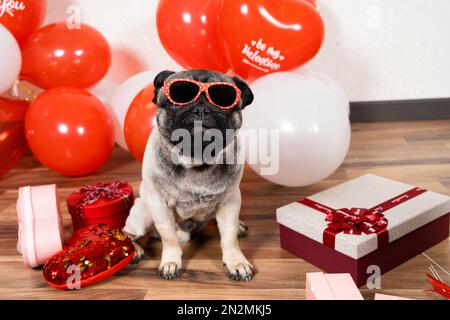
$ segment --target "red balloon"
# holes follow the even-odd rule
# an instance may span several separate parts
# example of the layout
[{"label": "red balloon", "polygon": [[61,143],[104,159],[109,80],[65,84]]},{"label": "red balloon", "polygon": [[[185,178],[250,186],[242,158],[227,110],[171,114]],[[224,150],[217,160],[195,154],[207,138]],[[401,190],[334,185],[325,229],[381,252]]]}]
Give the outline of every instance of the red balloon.
[{"label": "red balloon", "polygon": [[223,72],[227,72],[229,68],[228,64],[224,55],[222,45],[217,35],[217,21],[219,13],[220,4],[221,0],[160,0],[157,12],[157,25],[159,37],[166,50],[173,59],[184,68],[189,69],[206,69]]},{"label": "red balloon", "polygon": [[150,85],[141,91],[136,97],[129,108],[125,119],[124,130],[125,139],[130,152],[138,161],[142,162],[144,155],[148,139],[153,129],[156,125],[156,120],[157,106],[152,101],[154,97],[154,86]]},{"label": "red balloon", "polygon": [[302,0],[310,4],[316,8],[317,8],[317,4],[316,0]]},{"label": "red balloon", "polygon": [[47,0],[0,0],[0,24],[3,24],[15,37],[19,43],[23,43],[30,35],[34,31],[41,25],[44,20],[47,6]]},{"label": "red balloon", "polygon": [[111,154],[114,144],[114,130],[113,121],[107,110],[99,100],[88,92],[82,89],[71,87],[61,87],[45,91],[32,103],[26,115],[25,122],[25,132],[30,147],[37,159],[47,167],[61,174],[68,176],[83,176],[93,172],[105,163]]},{"label": "red balloon", "polygon": [[253,79],[274,72],[289,70],[304,64],[313,58],[319,51],[323,42],[324,34],[324,23],[315,8],[305,1],[289,0],[276,1],[270,0],[228,0],[223,2],[218,25],[218,36],[223,40],[227,57],[233,71],[245,79]]},{"label": "red balloon", "polygon": [[59,86],[72,86],[84,88],[92,86],[101,80],[105,75],[109,69],[111,62],[111,50],[107,41],[97,30],[85,24],[81,24],[80,29],[69,29],[64,21],[48,25],[35,31],[27,40],[23,45],[22,49],[23,57],[23,62],[21,74],[22,78],[42,88],[46,89]]},{"label": "red balloon", "polygon": [[4,98],[0,98],[0,177],[7,172],[16,164],[20,161],[27,147],[24,131],[24,120],[26,111],[28,107],[28,103],[23,101],[17,101]]}]

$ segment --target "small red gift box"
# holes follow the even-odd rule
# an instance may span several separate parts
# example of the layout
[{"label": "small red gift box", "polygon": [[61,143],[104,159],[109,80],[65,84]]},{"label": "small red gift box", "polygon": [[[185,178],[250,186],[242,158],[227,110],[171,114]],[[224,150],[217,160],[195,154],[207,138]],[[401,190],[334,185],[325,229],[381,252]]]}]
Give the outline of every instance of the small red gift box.
[{"label": "small red gift box", "polygon": [[450,197],[374,175],[365,175],[358,178],[277,209],[277,220],[280,226],[281,246],[288,251],[330,273],[350,273],[358,287],[366,284],[373,274],[373,266],[377,267],[381,275],[445,239],[449,236]]},{"label": "small red gift box", "polygon": [[104,224],[116,229],[120,229],[124,227],[127,218],[134,201],[133,191],[132,186],[127,183],[121,182],[104,182],[93,185],[86,186],[75,192],[70,194],[67,200],[68,209],[72,219],[75,231],[82,228],[98,224]]}]

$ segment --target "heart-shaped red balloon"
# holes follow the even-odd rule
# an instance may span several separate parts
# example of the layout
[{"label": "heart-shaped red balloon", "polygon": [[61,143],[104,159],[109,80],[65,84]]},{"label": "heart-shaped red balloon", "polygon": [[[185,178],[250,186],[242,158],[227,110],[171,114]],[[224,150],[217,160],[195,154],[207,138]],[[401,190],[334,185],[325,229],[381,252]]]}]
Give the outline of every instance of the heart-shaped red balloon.
[{"label": "heart-shaped red balloon", "polygon": [[229,67],[222,51],[221,41],[217,36],[217,22],[220,5],[221,0],[160,0],[158,5],[157,14],[157,27],[160,40],[169,55],[179,64],[184,68],[189,69],[206,69],[223,72],[227,72]]},{"label": "heart-shaped red balloon", "polygon": [[29,37],[31,33],[41,25],[45,18],[47,6],[47,0],[0,0],[0,24],[2,24],[13,34],[17,41],[21,44]]},{"label": "heart-shaped red balloon", "polygon": [[101,281],[110,277],[128,265],[135,254],[135,249],[131,240],[121,231],[117,229],[112,229],[104,225],[95,225],[78,230],[70,239],[68,248],[52,257],[45,265],[43,274],[46,281],[49,285],[58,289],[67,289],[84,287]]},{"label": "heart-shaped red balloon", "polygon": [[317,8],[317,4],[316,0],[302,0],[310,4],[316,8]]},{"label": "heart-shaped red balloon", "polygon": [[251,80],[272,72],[287,71],[304,64],[313,58],[320,50],[324,37],[324,24],[317,10],[308,2],[300,0],[229,0],[223,1],[218,24],[218,33],[224,44],[224,48],[232,70],[243,78]]}]

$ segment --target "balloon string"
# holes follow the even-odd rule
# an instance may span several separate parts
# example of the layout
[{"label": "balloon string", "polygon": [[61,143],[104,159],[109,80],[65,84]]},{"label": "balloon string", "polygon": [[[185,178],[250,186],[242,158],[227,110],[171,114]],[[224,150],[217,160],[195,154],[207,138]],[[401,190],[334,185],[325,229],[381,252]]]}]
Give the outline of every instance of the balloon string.
[{"label": "balloon string", "polygon": [[[10,95],[15,98],[19,98],[28,102],[35,100],[38,96],[36,92],[28,86],[22,81],[20,80],[16,80],[16,81],[10,92]],[[21,96],[20,91],[22,91],[29,95],[32,98],[23,97]]]}]

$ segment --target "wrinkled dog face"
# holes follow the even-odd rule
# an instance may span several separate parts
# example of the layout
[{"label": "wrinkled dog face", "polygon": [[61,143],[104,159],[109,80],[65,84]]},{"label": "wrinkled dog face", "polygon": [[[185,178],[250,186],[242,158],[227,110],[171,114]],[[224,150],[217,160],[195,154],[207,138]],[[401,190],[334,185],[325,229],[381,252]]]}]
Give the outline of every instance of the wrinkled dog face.
[{"label": "wrinkled dog face", "polygon": [[[163,71],[154,80],[155,96],[154,102],[158,107],[157,123],[162,135],[174,145],[178,145],[178,141],[173,139],[173,133],[177,130],[182,129],[191,134],[194,139],[194,131],[198,131],[199,123],[203,132],[209,129],[215,129],[216,132],[221,132],[224,142],[227,133],[227,129],[238,130],[242,124],[242,110],[247,106],[253,102],[253,95],[247,84],[243,81],[236,77],[232,78],[220,73],[203,70],[192,70],[175,73],[171,71]],[[195,101],[183,106],[177,106],[172,104],[167,97],[163,88],[165,82],[167,83],[174,79],[189,79],[205,83],[218,82],[226,82],[235,84],[241,90],[241,98],[238,104],[232,109],[224,110],[210,103],[204,93]],[[203,141],[202,146],[204,148],[211,142],[209,141]]]}]

